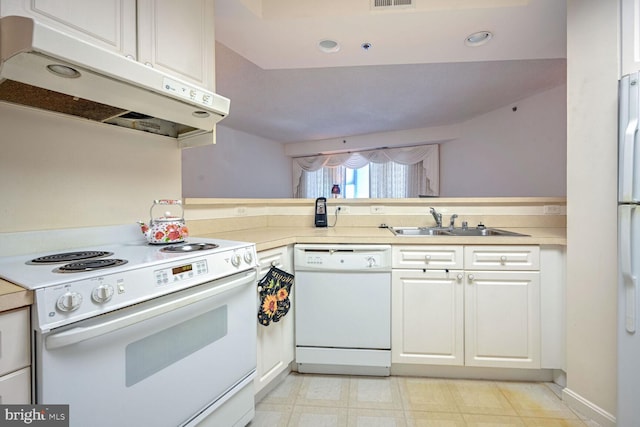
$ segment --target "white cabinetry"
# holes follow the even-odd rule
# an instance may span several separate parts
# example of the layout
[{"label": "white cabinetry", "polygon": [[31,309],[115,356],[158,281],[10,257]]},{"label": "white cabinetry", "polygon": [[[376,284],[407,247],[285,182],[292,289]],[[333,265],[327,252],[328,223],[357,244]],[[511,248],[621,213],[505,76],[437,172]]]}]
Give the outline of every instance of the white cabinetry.
[{"label": "white cabinetry", "polygon": [[161,70],[173,76],[179,76],[190,82],[214,91],[215,85],[214,47],[215,43],[214,32],[214,0],[189,0],[185,1],[155,0],[138,0],[138,21],[137,25],[138,37],[138,50],[137,61]]},{"label": "white cabinetry", "polygon": [[0,16],[18,15],[31,17],[44,24],[91,44],[123,55],[182,79],[214,91],[215,87],[214,52],[214,19],[213,0],[190,0],[177,2],[162,0],[0,0]]},{"label": "white cabinetry", "polygon": [[621,74],[624,75],[640,70],[640,0],[621,0],[621,38]]},{"label": "white cabinetry", "polygon": [[463,282],[463,250],[461,246],[394,246],[392,248],[392,363],[405,363],[451,365],[462,365],[464,361],[464,305]]},{"label": "white cabinetry", "polygon": [[392,362],[397,363],[520,368],[540,368],[540,299],[539,250],[537,246],[408,246],[394,246],[392,285]]},{"label": "white cabinetry", "polygon": [[464,365],[464,313],[463,274],[461,270],[442,271],[422,270],[409,270],[393,269],[392,277],[392,363],[407,363],[449,365]]},{"label": "white cabinetry", "polygon": [[31,404],[30,379],[30,310],[28,306],[20,309],[0,313],[0,404]]},{"label": "white cabinetry", "polygon": [[[256,394],[264,388],[281,373],[289,369],[290,364],[294,358],[294,314],[293,295],[289,296],[292,304],[289,313],[278,322],[265,326],[258,324],[257,347],[257,375],[254,383]],[[291,273],[293,272],[293,252],[291,246],[285,246],[277,248],[259,252],[258,257],[259,268],[258,279],[262,278],[272,266]]]},{"label": "white cabinetry", "polygon": [[463,246],[435,246],[398,246],[394,245],[392,248],[392,268],[397,269],[435,269],[439,270],[452,269],[463,269]]},{"label": "white cabinetry", "polygon": [[48,26],[59,30],[76,38],[132,58],[136,58],[136,0],[0,0],[0,16],[7,16],[14,15],[31,17]]},{"label": "white cabinetry", "polygon": [[540,368],[540,304],[539,247],[535,246],[465,246],[465,365],[470,366],[528,368]]}]

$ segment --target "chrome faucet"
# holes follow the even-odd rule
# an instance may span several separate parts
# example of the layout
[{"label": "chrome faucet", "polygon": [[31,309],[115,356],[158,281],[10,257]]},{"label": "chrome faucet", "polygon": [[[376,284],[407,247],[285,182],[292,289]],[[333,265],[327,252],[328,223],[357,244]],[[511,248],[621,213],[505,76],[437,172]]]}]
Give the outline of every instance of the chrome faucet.
[{"label": "chrome faucet", "polygon": [[456,214],[452,214],[450,219],[450,223],[449,228],[452,229],[454,228],[455,219],[459,216]]},{"label": "chrome faucet", "polygon": [[441,228],[442,226],[442,214],[437,212],[434,207],[430,207],[430,212],[434,219],[435,219],[437,227]]}]

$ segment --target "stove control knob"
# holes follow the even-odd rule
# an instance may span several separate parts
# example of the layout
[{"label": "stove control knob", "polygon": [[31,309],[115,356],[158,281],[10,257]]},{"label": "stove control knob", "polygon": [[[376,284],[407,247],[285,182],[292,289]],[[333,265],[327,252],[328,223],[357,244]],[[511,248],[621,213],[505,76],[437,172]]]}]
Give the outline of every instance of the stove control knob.
[{"label": "stove control knob", "polygon": [[231,262],[234,267],[238,267],[240,265],[241,259],[240,255],[239,255],[236,253],[234,253],[231,258]]},{"label": "stove control knob", "polygon": [[114,289],[111,285],[107,284],[103,284],[93,289],[92,294],[92,298],[95,302],[100,303],[104,303],[109,301],[112,297],[114,293]]},{"label": "stove control knob", "polygon": [[251,264],[253,260],[253,255],[251,251],[246,251],[244,255],[244,260],[247,264]]},{"label": "stove control knob", "polygon": [[70,312],[75,310],[79,308],[82,302],[82,295],[76,292],[68,291],[57,299],[57,307],[60,311],[65,312]]}]

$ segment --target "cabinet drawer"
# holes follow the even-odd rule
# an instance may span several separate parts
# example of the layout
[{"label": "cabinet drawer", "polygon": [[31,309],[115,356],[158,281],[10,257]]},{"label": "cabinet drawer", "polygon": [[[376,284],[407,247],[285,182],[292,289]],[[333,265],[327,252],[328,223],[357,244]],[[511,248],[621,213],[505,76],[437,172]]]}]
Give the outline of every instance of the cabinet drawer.
[{"label": "cabinet drawer", "polygon": [[285,246],[258,252],[257,257],[258,255],[259,276],[266,274],[271,266],[273,266],[291,273],[291,253],[288,246]]},{"label": "cabinet drawer", "polygon": [[30,329],[29,308],[25,307],[20,309],[6,312],[0,314],[0,375],[4,375],[30,365]]},{"label": "cabinet drawer", "polygon": [[451,245],[447,246],[394,246],[392,248],[392,264],[393,268],[428,269],[463,269],[463,247]]},{"label": "cabinet drawer", "polygon": [[30,367],[27,367],[0,377],[0,404],[31,404],[31,385]]},{"label": "cabinet drawer", "polygon": [[465,246],[464,251],[464,269],[469,270],[539,270],[539,246]]}]

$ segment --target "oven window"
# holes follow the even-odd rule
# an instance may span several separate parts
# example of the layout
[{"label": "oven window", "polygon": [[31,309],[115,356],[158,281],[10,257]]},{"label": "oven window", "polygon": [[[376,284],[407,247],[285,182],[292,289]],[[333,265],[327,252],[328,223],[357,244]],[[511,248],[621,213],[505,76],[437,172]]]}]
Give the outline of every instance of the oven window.
[{"label": "oven window", "polygon": [[186,321],[127,345],[126,350],[126,386],[129,387],[139,382],[227,335],[227,306],[225,305]]}]

